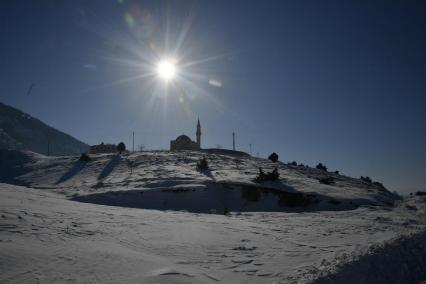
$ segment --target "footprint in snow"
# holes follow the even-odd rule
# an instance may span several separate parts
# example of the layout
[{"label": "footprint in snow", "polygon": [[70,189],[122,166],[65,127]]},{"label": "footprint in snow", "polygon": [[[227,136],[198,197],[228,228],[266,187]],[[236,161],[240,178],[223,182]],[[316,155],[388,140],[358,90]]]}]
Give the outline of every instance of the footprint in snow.
[{"label": "footprint in snow", "polygon": [[243,251],[252,251],[257,249],[257,247],[253,246],[254,247],[239,246],[238,247],[232,248],[232,250]]},{"label": "footprint in snow", "polygon": [[253,259],[235,259],[230,261],[234,262],[232,263],[243,264],[249,264],[253,262]]},{"label": "footprint in snow", "polygon": [[187,272],[178,271],[178,270],[172,268],[166,267],[167,268],[163,268],[152,271],[148,273],[148,276],[156,276],[175,275],[180,275],[190,277],[194,277],[194,275]]}]

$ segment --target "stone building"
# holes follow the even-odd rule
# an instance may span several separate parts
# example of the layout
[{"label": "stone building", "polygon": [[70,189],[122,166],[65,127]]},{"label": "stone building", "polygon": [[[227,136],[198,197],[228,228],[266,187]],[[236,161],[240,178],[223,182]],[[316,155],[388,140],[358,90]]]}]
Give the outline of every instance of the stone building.
[{"label": "stone building", "polygon": [[171,151],[182,150],[200,150],[201,148],[201,127],[199,119],[197,123],[196,136],[196,141],[192,141],[189,137],[185,135],[181,135],[176,138],[175,140],[171,140],[170,143],[170,149]]},{"label": "stone building", "polygon": [[102,143],[98,145],[94,145],[90,146],[89,152],[90,154],[109,153],[114,153],[118,152],[117,147],[117,145],[113,144],[104,144],[102,141]]}]

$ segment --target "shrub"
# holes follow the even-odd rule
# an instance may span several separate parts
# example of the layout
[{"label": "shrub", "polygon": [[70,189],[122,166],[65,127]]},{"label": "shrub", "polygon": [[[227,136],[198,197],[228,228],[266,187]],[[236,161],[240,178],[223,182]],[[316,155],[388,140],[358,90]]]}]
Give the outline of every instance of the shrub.
[{"label": "shrub", "polygon": [[274,151],[273,153],[269,155],[268,159],[275,163],[276,162],[278,161],[278,156]]},{"label": "shrub", "polygon": [[321,163],[320,163],[315,167],[320,170],[327,171],[327,167]]},{"label": "shrub", "polygon": [[208,163],[206,158],[205,156],[197,162],[197,167],[196,165],[197,170],[201,171],[206,170],[208,170]]},{"label": "shrub", "polygon": [[80,161],[87,162],[91,160],[91,159],[86,153],[82,153],[79,159]]},{"label": "shrub", "polygon": [[372,183],[372,181],[370,177],[366,176],[365,177],[361,176],[360,179],[365,182],[370,183]]},{"label": "shrub", "polygon": [[333,172],[337,175],[341,174],[338,172],[340,171],[338,171]]},{"label": "shrub", "polygon": [[289,164],[293,166],[298,166],[297,162],[295,161],[294,161]]},{"label": "shrub", "polygon": [[371,183],[377,187],[379,187],[381,189],[385,190],[386,189],[384,185],[380,182],[374,181],[376,182]]},{"label": "shrub", "polygon": [[334,178],[330,176],[326,176],[328,177],[323,177],[318,179],[321,184],[332,185],[335,183]]},{"label": "shrub", "polygon": [[120,142],[117,146],[117,150],[120,154],[124,151],[126,150],[125,144],[122,142]]},{"label": "shrub", "polygon": [[419,191],[415,192],[415,195],[418,196],[426,196],[426,191]]},{"label": "shrub", "polygon": [[405,206],[406,209],[411,210],[417,211],[418,209],[415,205],[411,205],[407,204]]},{"label": "shrub", "polygon": [[226,206],[225,205],[223,212],[224,215],[229,215],[230,213],[230,211],[228,207]]},{"label": "shrub", "polygon": [[364,182],[372,185],[380,189],[381,190],[386,190],[385,186],[381,183],[376,181],[373,182],[371,178],[367,176],[362,176],[361,175],[360,180]]},{"label": "shrub", "polygon": [[279,179],[279,173],[277,168],[275,167],[273,171],[271,172],[266,173],[261,169],[263,168],[259,167],[259,173],[257,177],[256,176],[255,181],[259,182],[264,181],[275,181]]}]

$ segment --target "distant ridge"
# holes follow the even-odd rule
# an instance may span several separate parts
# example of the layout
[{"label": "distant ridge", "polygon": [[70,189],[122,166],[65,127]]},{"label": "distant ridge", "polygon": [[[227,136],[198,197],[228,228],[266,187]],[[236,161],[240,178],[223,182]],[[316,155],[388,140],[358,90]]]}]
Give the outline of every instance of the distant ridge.
[{"label": "distant ridge", "polygon": [[25,150],[30,150],[42,154],[48,154],[48,143],[50,155],[65,155],[76,154],[87,151],[89,146],[82,142],[67,134],[47,125],[38,119],[13,107],[0,103],[0,149]]}]

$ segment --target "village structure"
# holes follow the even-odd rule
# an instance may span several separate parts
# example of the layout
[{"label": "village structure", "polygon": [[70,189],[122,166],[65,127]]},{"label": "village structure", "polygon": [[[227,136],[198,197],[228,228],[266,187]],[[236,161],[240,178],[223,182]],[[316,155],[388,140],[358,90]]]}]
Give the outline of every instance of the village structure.
[{"label": "village structure", "polygon": [[179,136],[174,140],[170,140],[170,151],[185,150],[200,150],[201,148],[201,125],[199,119],[198,120],[196,128],[196,141],[192,141],[188,136],[183,134]]},{"label": "village structure", "polygon": [[[188,136],[183,134],[179,136],[174,140],[170,140],[170,151],[189,150],[201,150],[201,126],[200,121],[198,118],[196,129],[196,141],[191,140]],[[95,145],[90,146],[89,152],[90,154],[111,153],[117,153],[117,145],[113,144],[105,144],[102,142],[101,144]]]},{"label": "village structure", "polygon": [[113,144],[105,144],[102,142],[101,144],[95,145],[90,146],[89,152],[90,154],[109,153],[115,153],[119,150],[117,150],[117,145]]},{"label": "village structure", "polygon": [[[233,150],[229,149],[207,148],[201,148],[201,137],[202,133],[200,120],[198,119],[196,127],[196,140],[194,141],[187,135],[183,134],[179,136],[174,140],[170,140],[170,151],[174,151],[189,150],[196,151],[201,150],[204,152],[208,153],[225,154],[229,155],[250,156],[250,155],[246,153],[235,149],[235,133],[232,133],[233,143]],[[90,146],[89,152],[90,154],[113,153],[118,153],[119,151],[116,144],[106,144],[102,142],[101,144],[95,145]]]}]

